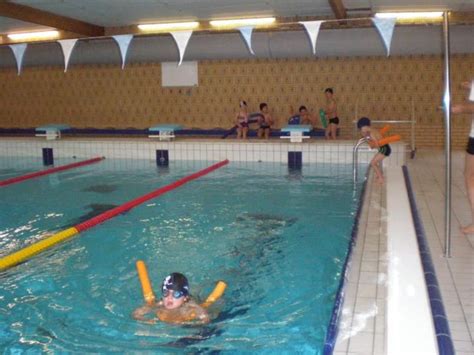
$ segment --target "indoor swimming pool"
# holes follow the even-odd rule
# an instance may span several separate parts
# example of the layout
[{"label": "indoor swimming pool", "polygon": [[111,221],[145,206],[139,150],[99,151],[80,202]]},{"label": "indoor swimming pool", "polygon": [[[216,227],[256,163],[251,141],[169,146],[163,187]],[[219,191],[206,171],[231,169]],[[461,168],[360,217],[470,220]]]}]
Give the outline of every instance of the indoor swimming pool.
[{"label": "indoor swimming pool", "polygon": [[[19,351],[86,352],[149,351],[172,352],[195,352],[322,353],[350,242],[364,177],[353,186],[351,164],[312,164],[297,170],[289,170],[285,163],[231,163],[101,224],[19,265],[0,273],[0,347],[11,353]],[[4,256],[45,236],[70,227],[212,164],[208,162],[172,161],[168,167],[157,167],[155,161],[107,159],[99,163],[18,183],[1,189],[0,256]],[[162,279],[171,272],[181,272],[189,278],[192,296],[204,300],[219,279],[229,284],[225,294],[210,310],[213,320],[206,326],[178,326],[161,323],[151,325],[131,319],[131,313],[144,302],[134,265],[139,258],[146,262],[155,293],[159,294]],[[28,158],[2,158],[0,166],[1,178],[7,178],[40,168],[42,163]]]}]

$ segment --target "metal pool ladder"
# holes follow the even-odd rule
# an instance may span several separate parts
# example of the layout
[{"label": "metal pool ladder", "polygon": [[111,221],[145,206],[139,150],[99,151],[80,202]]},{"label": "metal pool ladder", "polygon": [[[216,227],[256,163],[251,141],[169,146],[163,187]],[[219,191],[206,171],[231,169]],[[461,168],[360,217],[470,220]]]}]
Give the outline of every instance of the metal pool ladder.
[{"label": "metal pool ladder", "polygon": [[363,137],[364,138],[361,138],[353,148],[353,182],[355,183],[357,182],[358,164],[358,150],[359,148],[362,144],[367,142],[367,138]]}]

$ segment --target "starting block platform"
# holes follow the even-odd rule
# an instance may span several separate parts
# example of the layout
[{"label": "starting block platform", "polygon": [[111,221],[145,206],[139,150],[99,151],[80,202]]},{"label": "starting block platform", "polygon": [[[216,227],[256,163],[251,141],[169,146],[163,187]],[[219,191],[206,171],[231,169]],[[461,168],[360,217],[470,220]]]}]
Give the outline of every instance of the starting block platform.
[{"label": "starting block platform", "polygon": [[160,124],[162,125],[157,125],[149,128],[150,133],[151,132],[156,132],[159,134],[152,134],[147,137],[152,138],[159,138],[159,140],[170,140],[174,138],[175,138],[174,131],[180,130],[183,128],[181,125],[173,124]]},{"label": "starting block platform", "polygon": [[72,128],[68,125],[62,124],[49,124],[47,125],[41,126],[36,128],[35,131],[40,132],[45,132],[43,133],[38,133],[34,135],[37,137],[46,137],[46,140],[53,140],[60,139],[61,137],[61,132],[62,130],[66,130]]},{"label": "starting block platform", "polygon": [[290,142],[295,143],[300,143],[304,140],[302,139],[311,138],[308,136],[304,136],[304,132],[309,132],[313,129],[311,125],[288,125],[282,128],[281,127],[281,132],[288,132],[291,134],[288,136],[284,135],[279,138],[286,139],[290,139]]}]

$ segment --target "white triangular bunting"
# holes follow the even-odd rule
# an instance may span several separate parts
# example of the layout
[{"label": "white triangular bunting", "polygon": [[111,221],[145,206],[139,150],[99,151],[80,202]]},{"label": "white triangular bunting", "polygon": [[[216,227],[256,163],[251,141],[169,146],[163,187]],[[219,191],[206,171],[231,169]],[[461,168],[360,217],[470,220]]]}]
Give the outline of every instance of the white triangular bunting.
[{"label": "white triangular bunting", "polygon": [[121,52],[122,64],[121,68],[124,69],[126,61],[126,57],[129,46],[131,41],[133,37],[133,35],[114,35],[116,36],[112,36],[117,43]]},{"label": "white triangular bunting", "polygon": [[23,43],[21,44],[17,44],[9,45],[13,53],[16,60],[17,68],[17,74],[20,75],[22,67],[22,63],[24,54],[27,47],[27,44]]},{"label": "white triangular bunting", "polygon": [[396,22],[396,18],[372,18],[372,20],[378,31],[381,36],[385,46],[386,47],[387,55],[388,57],[390,54],[390,50],[393,33]]},{"label": "white triangular bunting", "polygon": [[255,26],[244,26],[238,28],[241,34],[245,40],[249,50],[252,55],[255,55],[254,51],[253,51],[251,42],[252,34],[254,27]]},{"label": "white triangular bunting", "polygon": [[69,60],[73,49],[77,41],[77,39],[67,39],[63,40],[57,40],[60,45],[62,49],[64,57],[64,63],[65,67],[64,72],[66,72],[68,67]]},{"label": "white triangular bunting", "polygon": [[179,51],[180,59],[178,65],[179,66],[181,65],[187,45],[191,36],[193,32],[192,30],[187,30],[185,31],[174,31],[169,33],[173,36],[173,37],[177,45]]},{"label": "white triangular bunting", "polygon": [[312,46],[313,54],[317,53],[316,52],[316,44],[321,24],[325,21],[301,21],[300,24],[304,25],[305,28],[309,37]]}]

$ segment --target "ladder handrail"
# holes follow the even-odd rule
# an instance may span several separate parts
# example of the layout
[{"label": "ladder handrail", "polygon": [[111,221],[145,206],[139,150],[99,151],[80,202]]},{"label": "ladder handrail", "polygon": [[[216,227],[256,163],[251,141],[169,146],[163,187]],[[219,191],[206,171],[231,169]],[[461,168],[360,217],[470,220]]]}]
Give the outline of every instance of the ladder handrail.
[{"label": "ladder handrail", "polygon": [[361,144],[362,145],[363,143],[367,143],[367,139],[366,137],[362,137],[353,148],[353,180],[355,184],[357,180],[358,154],[358,150]]}]

